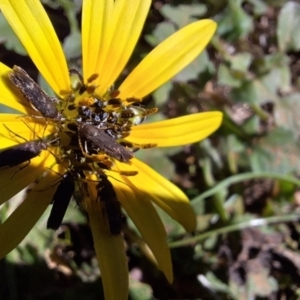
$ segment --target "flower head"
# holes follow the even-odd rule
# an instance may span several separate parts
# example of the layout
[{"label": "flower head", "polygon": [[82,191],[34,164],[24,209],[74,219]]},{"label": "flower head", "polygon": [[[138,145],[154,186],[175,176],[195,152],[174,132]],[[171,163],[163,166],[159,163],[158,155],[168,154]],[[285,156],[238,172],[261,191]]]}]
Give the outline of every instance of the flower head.
[{"label": "flower head", "polygon": [[[27,234],[51,202],[73,195],[88,214],[102,277],[106,299],[126,299],[128,291],[128,274],[120,223],[121,212],[119,202],[133,221],[153,253],[159,267],[171,282],[172,270],[170,254],[166,242],[166,232],[153,204],[158,205],[187,230],[193,231],[196,221],[193,211],[186,196],[175,186],[148,166],[134,157],[134,150],[155,147],[165,147],[183,145],[201,140],[217,129],[223,116],[218,112],[201,113],[154,123],[142,124],[148,114],[156,113],[156,109],[146,109],[140,104],[143,98],[172,77],[194,59],[204,48],[214,33],[216,26],[213,21],[207,20],[195,22],[183,28],[156,47],[127,77],[119,87],[112,89],[113,84],[127,63],[139,37],[150,6],[151,0],[87,0],[83,1],[82,16],[82,76],[77,70],[69,69],[58,39],[47,15],[39,1],[0,0],[0,9],[18,36],[35,64],[57,96],[54,100],[32,83],[23,70],[16,66],[12,70],[0,63],[0,87],[2,95],[0,102],[18,111],[18,114],[0,114],[1,150],[15,145],[1,156],[11,157],[12,149],[24,152],[23,138],[29,141],[46,136],[40,142],[36,157],[31,151],[28,158],[20,163],[15,161],[0,170],[0,184],[3,195],[0,205],[30,184],[35,183],[23,202],[0,227],[0,258],[16,247]],[[56,179],[61,181],[56,189],[50,188]],[[52,221],[49,227],[56,227]],[[28,142],[25,151],[28,155]]]}]

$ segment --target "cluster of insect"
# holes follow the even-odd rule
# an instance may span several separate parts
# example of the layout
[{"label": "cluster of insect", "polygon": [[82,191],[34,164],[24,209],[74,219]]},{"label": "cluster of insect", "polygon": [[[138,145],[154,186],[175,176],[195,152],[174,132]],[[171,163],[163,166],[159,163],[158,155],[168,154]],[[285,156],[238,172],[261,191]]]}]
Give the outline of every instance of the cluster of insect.
[{"label": "cluster of insect", "polygon": [[[104,98],[96,95],[97,86],[93,84],[98,75],[94,74],[85,83],[80,73],[74,69],[69,70],[72,84],[71,91],[63,101],[48,95],[41,88],[20,66],[14,66],[8,77],[16,88],[20,90],[24,97],[37,112],[38,116],[29,117],[44,118],[46,127],[50,122],[55,128],[54,133],[46,137],[24,142],[0,152],[0,168],[14,167],[18,166],[20,170],[30,164],[30,160],[37,156],[44,150],[49,151],[54,155],[59,164],[63,164],[67,171],[62,177],[56,188],[52,201],[52,207],[46,228],[57,230],[61,224],[72,196],[80,206],[83,196],[83,189],[86,193],[87,174],[95,174],[98,193],[96,201],[100,201],[103,213],[106,217],[109,231],[114,235],[120,234],[124,218],[121,209],[115,190],[105,172],[113,169],[115,160],[129,164],[134,152],[141,148],[148,148],[155,147],[155,144],[146,144],[140,145],[131,143],[126,140],[130,133],[131,127],[141,124],[149,114],[155,113],[157,109],[146,109],[141,106],[140,99],[129,98],[124,101],[118,98],[119,91],[108,91]],[[135,176],[137,171],[117,171],[125,176]],[[48,149],[55,146],[59,154],[55,154]],[[7,126],[6,128],[11,134],[15,134]]]}]

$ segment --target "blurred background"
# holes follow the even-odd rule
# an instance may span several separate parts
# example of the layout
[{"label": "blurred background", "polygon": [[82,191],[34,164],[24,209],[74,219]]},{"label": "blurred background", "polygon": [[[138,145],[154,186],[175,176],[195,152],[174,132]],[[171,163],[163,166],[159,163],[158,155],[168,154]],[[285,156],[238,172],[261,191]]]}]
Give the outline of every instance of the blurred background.
[{"label": "blurred background", "polygon": [[[186,234],[181,226],[160,211],[166,227],[173,260],[174,274],[174,284],[169,284],[152,262],[151,256],[131,221],[127,218],[124,234],[130,271],[130,299],[300,299],[300,235],[299,214],[300,198],[299,187],[300,145],[299,140],[300,82],[298,78],[300,71],[300,33],[300,1],[272,0],[212,0],[162,1],[154,0],[142,34],[134,53],[120,79],[124,78],[153,47],[180,28],[198,19],[211,18],[218,22],[218,30],[209,46],[198,58],[169,82],[143,100],[146,107],[159,107],[159,113],[148,118],[149,122],[205,111],[218,110],[224,112],[224,120],[220,129],[208,139],[200,143],[176,148],[140,150],[136,155],[181,188],[189,197],[197,215],[198,225],[194,235]],[[73,201],[69,208],[63,224],[57,232],[46,230],[48,211],[18,248],[0,262],[0,299],[17,300],[83,299],[88,300],[101,299],[101,285],[91,235],[87,221]],[[44,4],[64,48],[70,67],[81,68],[80,20],[81,0],[44,0]],[[16,64],[25,69],[46,91],[51,92],[1,14],[0,16],[0,60],[11,67]],[[14,199],[1,210],[0,220],[10,213],[18,203],[18,199]],[[8,108],[1,106],[1,111],[6,112]]]}]

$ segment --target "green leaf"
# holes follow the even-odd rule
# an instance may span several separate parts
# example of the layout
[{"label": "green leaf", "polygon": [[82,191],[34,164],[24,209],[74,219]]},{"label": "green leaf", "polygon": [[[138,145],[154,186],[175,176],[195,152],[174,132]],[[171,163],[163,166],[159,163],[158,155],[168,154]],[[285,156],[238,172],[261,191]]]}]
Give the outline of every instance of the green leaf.
[{"label": "green leaf", "polygon": [[235,40],[243,38],[253,30],[253,21],[251,17],[245,12],[242,6],[242,0],[229,0],[227,6],[218,23],[218,31],[219,35],[224,36],[230,41],[235,41]]},{"label": "green leaf", "polygon": [[242,52],[235,55],[231,56],[231,67],[232,69],[237,71],[244,72],[248,71],[248,69],[252,61],[252,56],[250,53],[246,52]]},{"label": "green leaf", "polygon": [[275,116],[274,114],[276,124],[279,126],[286,128],[288,130],[292,131],[294,134],[294,140],[298,139],[300,128],[300,121],[299,117],[300,105],[299,99],[300,99],[300,92],[296,92],[281,98],[278,98],[275,103],[276,107]]},{"label": "green leaf", "polygon": [[250,160],[253,171],[259,172],[260,171],[275,172],[281,174],[287,174],[299,170],[300,164],[299,158],[300,144],[295,140],[293,132],[281,127],[277,127],[268,134],[265,138],[261,138],[256,147],[254,148],[250,157]]},{"label": "green leaf", "polygon": [[146,35],[145,38],[148,43],[153,47],[157,45],[163,41],[168,37],[172,35],[176,30],[173,24],[167,22],[163,22],[159,24],[158,24],[155,29],[152,33],[151,35]]},{"label": "green leaf", "polygon": [[188,65],[177,74],[174,78],[175,81],[179,81],[184,82],[191,80],[196,79],[200,73],[207,71],[205,70],[210,70],[212,74],[214,69],[213,65],[209,59],[206,49],[201,54]]},{"label": "green leaf", "polygon": [[230,134],[228,137],[227,141],[228,145],[228,149],[231,149],[229,150],[237,153],[245,151],[245,144],[240,141],[236,135]]},{"label": "green leaf", "polygon": [[15,51],[17,53],[21,55],[26,56],[27,52],[16,35],[12,29],[8,24],[6,20],[2,14],[0,14],[0,41],[5,45],[6,49]]},{"label": "green leaf", "polygon": [[135,300],[149,300],[153,299],[153,292],[151,287],[147,284],[141,282],[137,280],[130,278],[129,287],[130,299]]},{"label": "green leaf", "polygon": [[167,4],[163,6],[160,12],[162,15],[170,20],[180,28],[184,27],[190,23],[199,20],[194,16],[198,16],[198,17],[202,16],[206,13],[207,9],[208,8],[204,5],[199,4],[183,5],[179,5],[176,7]]},{"label": "green leaf", "polygon": [[159,215],[159,216],[163,223],[165,227],[167,234],[169,238],[176,237],[185,234],[185,230],[182,225],[169,216],[168,214],[159,207],[156,205],[154,205]]},{"label": "green leaf", "polygon": [[251,3],[253,6],[253,10],[255,15],[259,16],[263,14],[267,13],[268,7],[262,0],[248,0],[247,2]]},{"label": "green leaf", "polygon": [[141,149],[140,151],[136,152],[135,157],[136,157],[149,165],[162,175],[167,178],[174,178],[174,166],[173,164],[167,156],[170,155],[175,154],[182,147],[170,147],[168,148],[161,148]]},{"label": "green leaf", "polygon": [[290,90],[291,80],[291,76],[289,66],[289,60],[287,56],[280,53],[275,53],[277,54],[267,56],[263,61],[265,71],[265,75],[258,77],[254,79],[248,79],[243,81],[239,87],[236,83],[235,88],[231,90],[230,96],[234,101],[256,105],[262,104],[266,102],[271,100],[274,102],[276,102],[278,98],[278,91],[284,92]]},{"label": "green leaf", "polygon": [[244,81],[241,85],[236,88],[232,89],[230,96],[234,102],[239,102],[251,104],[256,104],[259,99],[259,94],[254,82],[248,81]]},{"label": "green leaf", "polygon": [[244,130],[247,134],[252,135],[256,134],[259,130],[260,124],[260,118],[256,115],[254,115],[246,121],[242,126]]},{"label": "green leaf", "polygon": [[13,109],[10,107],[6,106],[2,104],[0,104],[0,113],[15,114],[21,113],[17,111],[18,110]]},{"label": "green leaf", "polygon": [[292,1],[288,1],[283,7],[279,13],[277,29],[276,33],[277,33],[278,44],[280,51],[284,52],[292,50],[293,51],[298,51],[300,48],[300,38],[299,34],[300,18],[300,5],[296,2]]},{"label": "green leaf", "polygon": [[242,82],[240,78],[237,78],[230,68],[226,65],[224,64],[220,64],[218,72],[218,83],[221,85],[233,87],[237,88],[241,86],[242,84]]},{"label": "green leaf", "polygon": [[288,60],[286,56],[282,56],[282,60],[278,62],[277,66],[275,63],[271,68],[272,68],[268,74],[260,78],[261,84],[263,86],[256,86],[259,88],[265,89],[272,94],[276,96],[278,93],[278,91],[285,92],[283,91],[288,91],[290,90],[291,78],[290,68],[288,64]]},{"label": "green leaf", "polygon": [[158,106],[160,106],[164,104],[168,101],[170,93],[173,87],[173,85],[171,81],[169,81],[167,82],[154,91],[152,95],[155,101],[155,105]]},{"label": "green leaf", "polygon": [[68,60],[76,58],[81,56],[81,34],[80,32],[76,30],[66,37],[63,44],[63,47],[66,57]]}]

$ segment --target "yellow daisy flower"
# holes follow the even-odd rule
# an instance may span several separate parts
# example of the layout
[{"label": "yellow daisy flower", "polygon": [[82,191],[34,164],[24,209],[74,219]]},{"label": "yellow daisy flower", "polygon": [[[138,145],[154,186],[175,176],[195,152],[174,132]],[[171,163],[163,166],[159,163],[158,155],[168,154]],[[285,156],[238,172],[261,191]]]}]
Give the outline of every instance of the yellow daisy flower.
[{"label": "yellow daisy flower", "polygon": [[[136,105],[147,95],[171,78],[199,55],[211,38],[217,26],[212,20],[197,21],[183,28],[171,36],[150,52],[115,91],[111,87],[127,63],[139,37],[151,4],[151,0],[84,0],[82,10],[82,78],[74,71],[69,71],[63,51],[50,21],[39,0],[0,0],[1,11],[21,41],[36,66],[58,97],[57,105],[62,116],[45,118],[40,108],[29,103],[21,93],[13,79],[17,76],[20,69],[16,67],[12,70],[0,63],[0,84],[1,94],[0,103],[17,110],[19,114],[0,114],[0,148],[4,149],[24,142],[22,138],[29,141],[46,136],[42,144],[51,151],[41,151],[25,168],[7,163],[7,168],[0,170],[1,204],[26,187],[30,186],[25,199],[0,226],[0,259],[19,244],[35,224],[51,202],[55,194],[52,182],[61,180],[61,174],[80,172],[80,177],[72,179],[79,185],[80,205],[87,211],[92,231],[106,299],[128,299],[128,271],[122,235],[112,231],[114,219],[110,220],[110,212],[118,209],[117,199],[100,199],[107,195],[112,198],[116,197],[128,215],[133,221],[153,253],[158,265],[169,281],[172,281],[172,269],[170,253],[166,241],[166,231],[152,203],[157,204],[189,232],[195,228],[196,220],[188,199],[178,188],[144,163],[133,157],[132,148],[166,147],[183,145],[203,140],[220,126],[223,115],[219,112],[200,113],[150,124],[141,124],[147,115],[154,112]],[[88,168],[79,172],[76,164]],[[107,177],[113,185],[112,190],[107,182]],[[107,142],[99,143],[100,136]]]}]

